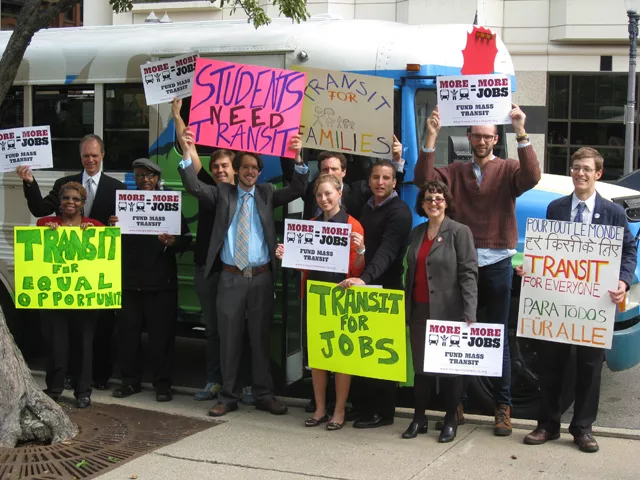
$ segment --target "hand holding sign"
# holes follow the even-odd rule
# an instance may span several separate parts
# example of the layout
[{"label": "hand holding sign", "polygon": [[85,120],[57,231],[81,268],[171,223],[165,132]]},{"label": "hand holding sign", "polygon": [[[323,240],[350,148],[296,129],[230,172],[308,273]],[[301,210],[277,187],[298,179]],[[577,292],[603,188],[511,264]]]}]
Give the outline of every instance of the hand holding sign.
[{"label": "hand holding sign", "polygon": [[521,135],[525,133],[525,124],[526,116],[519,106],[513,103],[512,104],[512,109],[510,113],[513,129],[516,135]]},{"label": "hand holding sign", "polygon": [[282,260],[282,259],[284,255],[284,245],[282,244],[278,244],[276,249],[275,254],[277,259]]},{"label": "hand holding sign", "polygon": [[351,277],[353,278],[348,278],[339,283],[339,286],[346,289],[352,286],[364,286],[365,284],[366,283],[359,278]]},{"label": "hand holding sign", "polygon": [[441,128],[439,110],[438,106],[436,105],[431,114],[426,121],[427,136],[425,142],[425,147],[431,149],[435,148],[435,144],[436,140]]},{"label": "hand holding sign", "polygon": [[176,241],[176,240],[175,236],[168,234],[163,234],[165,233],[158,235],[158,240],[166,246],[171,247],[175,245]]},{"label": "hand holding sign", "polygon": [[295,162],[299,164],[303,162],[301,154],[302,148],[302,142],[300,134],[295,134],[290,140],[288,149],[295,152]]},{"label": "hand holding sign", "polygon": [[613,303],[618,304],[622,303],[625,297],[627,287],[626,283],[621,280],[618,281],[618,286],[617,290],[613,290],[609,289],[608,291],[611,299]]},{"label": "hand holding sign", "polygon": [[397,163],[402,161],[402,159],[403,147],[401,143],[395,135],[393,135],[392,152],[392,161]]},{"label": "hand holding sign", "polygon": [[33,183],[34,178],[33,177],[32,172],[30,167],[28,166],[22,165],[24,166],[20,166],[16,167],[16,172],[20,178],[22,180],[29,184]]}]

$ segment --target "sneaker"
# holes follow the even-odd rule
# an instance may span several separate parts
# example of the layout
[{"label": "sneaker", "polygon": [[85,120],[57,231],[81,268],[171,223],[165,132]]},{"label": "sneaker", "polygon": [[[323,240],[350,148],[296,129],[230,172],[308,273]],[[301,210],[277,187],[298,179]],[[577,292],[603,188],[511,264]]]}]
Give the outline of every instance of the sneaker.
[{"label": "sneaker", "polygon": [[510,406],[501,404],[496,407],[495,415],[494,434],[496,436],[508,436],[512,434],[512,429],[510,415]]},{"label": "sneaker", "polygon": [[252,387],[250,386],[245,386],[247,387],[243,387],[241,403],[245,405],[255,405],[255,400],[252,394]]},{"label": "sneaker", "polygon": [[211,382],[206,385],[203,390],[195,393],[194,399],[198,401],[203,401],[210,400],[216,397],[221,388],[221,384]]}]

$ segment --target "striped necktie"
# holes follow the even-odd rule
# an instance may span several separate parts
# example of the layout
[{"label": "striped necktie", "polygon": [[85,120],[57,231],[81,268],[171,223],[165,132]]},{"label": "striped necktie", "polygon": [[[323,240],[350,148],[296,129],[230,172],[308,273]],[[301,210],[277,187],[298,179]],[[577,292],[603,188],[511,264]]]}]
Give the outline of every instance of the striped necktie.
[{"label": "striped necktie", "polygon": [[583,214],[585,207],[586,206],[584,202],[580,202],[577,206],[577,211],[574,220],[574,222],[583,223]]},{"label": "striped necktie", "polygon": [[235,264],[240,270],[244,270],[249,264],[248,252],[249,248],[250,226],[249,200],[251,195],[248,193],[244,195],[238,219],[234,252],[235,254]]},{"label": "striped necktie", "polygon": [[84,208],[84,216],[89,218],[91,211],[94,200],[94,194],[93,181],[90,177],[86,182],[85,187],[87,195]]}]

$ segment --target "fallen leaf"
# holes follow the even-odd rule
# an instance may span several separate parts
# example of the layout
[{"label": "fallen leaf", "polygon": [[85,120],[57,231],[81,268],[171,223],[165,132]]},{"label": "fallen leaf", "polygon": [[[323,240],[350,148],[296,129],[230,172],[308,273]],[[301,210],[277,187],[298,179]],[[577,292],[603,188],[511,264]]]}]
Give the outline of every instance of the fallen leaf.
[{"label": "fallen leaf", "polygon": [[138,476],[136,475],[131,475],[130,474],[129,479],[134,479],[132,480],[138,479]]},{"label": "fallen leaf", "polygon": [[84,459],[83,459],[78,463],[76,464],[76,468],[80,468],[84,467],[89,466],[89,463]]},{"label": "fallen leaf", "polygon": [[516,460],[517,458],[517,456],[515,455],[511,455],[511,459],[512,459]]},{"label": "fallen leaf", "polygon": [[121,460],[115,457],[109,456],[108,456],[107,460],[110,462],[115,463],[119,462]]}]

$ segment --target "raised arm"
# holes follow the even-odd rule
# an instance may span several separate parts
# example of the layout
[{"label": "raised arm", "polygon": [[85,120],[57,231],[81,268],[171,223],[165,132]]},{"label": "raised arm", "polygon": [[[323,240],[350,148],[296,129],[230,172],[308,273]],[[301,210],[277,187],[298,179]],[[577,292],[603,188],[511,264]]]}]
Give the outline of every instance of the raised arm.
[{"label": "raised arm", "polygon": [[[181,116],[182,99],[175,98],[172,102],[171,111],[175,126],[176,132],[176,136],[180,142],[182,136],[188,131],[187,127],[184,121]],[[202,169],[202,164],[199,156],[195,148],[190,152],[191,158],[196,174]]]},{"label": "raised arm", "polygon": [[192,134],[187,130],[179,139],[183,153],[183,159],[179,164],[178,170],[184,186],[187,191],[213,208],[215,208],[217,202],[218,186],[214,185],[208,185],[198,179],[191,156],[195,150],[195,146]]},{"label": "raised arm", "polygon": [[541,178],[541,171],[537,156],[532,146],[526,133],[525,126],[526,116],[517,104],[512,104],[512,109],[510,113],[513,129],[516,134],[518,145],[517,150],[519,162],[514,169],[512,177],[512,188],[516,197],[535,187]]},{"label": "raised arm", "polygon": [[456,233],[454,239],[454,243],[456,251],[457,261],[458,281],[460,285],[465,321],[471,323],[476,321],[478,268],[477,254],[471,232],[468,227],[463,225]]},{"label": "raised arm", "polygon": [[448,167],[435,168],[435,148],[437,137],[441,128],[438,106],[436,106],[426,121],[427,134],[423,148],[420,148],[419,156],[414,169],[414,183],[419,189],[430,181],[439,180],[449,185],[449,180]]},{"label": "raised arm", "polygon": [[29,210],[34,217],[43,217],[57,212],[60,205],[59,195],[58,195],[61,184],[60,179],[55,182],[53,187],[49,194],[43,198],[39,187],[32,173],[31,169],[27,166],[21,166],[16,168],[16,172],[23,181],[23,190]]},{"label": "raised arm", "polygon": [[275,190],[273,196],[273,208],[281,206],[303,196],[307,187],[309,172],[309,168],[304,163],[301,156],[302,142],[300,135],[294,135],[290,141],[289,148],[296,151],[296,156],[294,160],[295,164],[294,173],[291,182],[288,186]]}]

